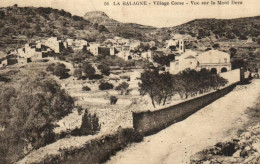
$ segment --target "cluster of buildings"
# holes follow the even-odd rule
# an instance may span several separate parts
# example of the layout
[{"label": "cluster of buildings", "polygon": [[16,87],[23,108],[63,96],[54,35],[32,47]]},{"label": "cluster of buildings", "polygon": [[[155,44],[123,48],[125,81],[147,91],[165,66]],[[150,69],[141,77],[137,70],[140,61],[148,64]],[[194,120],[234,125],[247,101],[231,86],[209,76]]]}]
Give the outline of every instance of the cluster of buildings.
[{"label": "cluster of buildings", "polygon": [[[1,60],[0,61],[0,67],[15,64],[15,63],[24,64],[31,62],[34,62],[44,58],[51,57],[55,54],[61,54],[62,51],[67,49],[71,49],[74,51],[78,51],[83,49],[87,47],[88,46],[88,42],[84,40],[78,39],[69,39],[63,40],[59,39],[56,37],[50,37],[50,38],[39,40],[33,43],[26,43],[24,47],[16,49],[10,52],[8,56]],[[17,56],[17,58],[13,58],[9,56]]]},{"label": "cluster of buildings", "polygon": [[[65,49],[71,49],[74,51],[79,51],[85,49],[89,51],[93,56],[103,55],[108,56],[116,56],[125,60],[135,60],[146,59],[155,64],[158,64],[153,61],[153,56],[166,56],[170,54],[174,54],[174,60],[171,62],[169,67],[166,67],[166,71],[168,71],[172,74],[176,74],[188,68],[198,70],[205,69],[209,70],[214,73],[225,72],[231,70],[230,55],[227,53],[216,50],[210,50],[205,52],[201,52],[189,50],[185,50],[185,42],[187,41],[178,35],[178,36],[165,42],[165,46],[161,48],[156,50],[152,50],[152,47],[155,47],[155,42],[140,42],[139,40],[127,39],[120,37],[115,37],[112,39],[107,39],[103,44],[92,42],[88,42],[84,40],[76,39],[71,39],[69,38],[65,40],[58,39],[57,37],[53,37],[37,41],[34,43],[28,43],[22,48],[17,49],[11,52],[10,54],[18,56],[17,62],[23,64],[34,61],[44,58],[52,56],[54,54],[60,54]],[[0,60],[0,67],[7,65],[10,63],[7,58],[6,60]],[[141,50],[144,46],[140,44],[146,44],[144,45],[149,48]]]},{"label": "cluster of buildings", "polygon": [[176,39],[172,39],[168,41],[167,40],[167,44],[166,48],[172,50],[176,52],[175,54],[174,61],[170,62],[170,66],[167,70],[172,74],[178,74],[178,73],[187,69],[193,69],[199,71],[203,69],[209,70],[210,71],[215,74],[221,73],[222,72],[226,72],[231,70],[231,64],[230,57],[229,53],[224,52],[217,50],[210,50],[203,52],[188,50],[185,49],[185,39],[181,38],[181,36],[177,36],[180,38]]},{"label": "cluster of buildings", "polygon": [[[132,39],[127,39],[120,37],[115,37],[111,39],[107,39],[103,44],[95,43],[89,43],[89,45],[87,48],[87,50],[91,52],[94,56],[103,55],[107,55],[116,56],[125,60],[125,61],[130,60],[138,60],[144,58],[144,56],[148,56],[145,58],[147,59],[151,58],[151,55],[152,51],[142,52],[139,51],[141,44],[144,44],[149,47],[153,47],[155,46],[155,42],[154,41],[142,43],[141,41]],[[148,55],[143,54],[143,56],[142,53],[147,53]]]}]

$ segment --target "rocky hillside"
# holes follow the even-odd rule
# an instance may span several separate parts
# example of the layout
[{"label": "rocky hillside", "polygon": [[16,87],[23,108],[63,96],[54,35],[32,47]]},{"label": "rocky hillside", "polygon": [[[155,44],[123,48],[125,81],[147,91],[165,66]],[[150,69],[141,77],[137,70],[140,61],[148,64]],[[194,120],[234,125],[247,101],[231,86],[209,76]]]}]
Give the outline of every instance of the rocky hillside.
[{"label": "rocky hillside", "polygon": [[156,30],[156,28],[154,27],[148,26],[132,23],[122,23],[107,16],[107,14],[101,11],[94,11],[92,12],[87,12],[84,17],[87,20],[93,23],[94,24],[104,25],[108,30],[118,36],[121,36],[127,38],[135,38],[140,40],[149,39],[149,38],[147,33]]},{"label": "rocky hillside", "polygon": [[226,142],[222,142],[218,143],[214,146],[204,150],[196,154],[191,157],[191,164],[210,163],[245,163],[256,164],[260,163],[260,124],[258,124],[254,126],[249,128],[243,133],[238,137],[233,139],[232,141]]},{"label": "rocky hillside", "polygon": [[249,38],[255,39],[259,39],[260,31],[260,16],[255,17],[242,18],[234,19],[197,19],[178,26],[169,28],[167,29],[172,32],[184,34],[189,34],[193,36],[195,36],[199,39],[211,36],[215,36],[218,39],[224,38],[225,39],[234,39],[236,38],[240,40],[246,40]]},{"label": "rocky hillside", "polygon": [[85,19],[93,23],[96,23],[109,26],[109,24],[110,22],[112,27],[113,24],[111,23],[115,23],[114,26],[118,25],[122,24],[121,23],[115,20],[108,17],[107,14],[101,11],[94,11],[92,12],[87,12],[84,16]]},{"label": "rocky hillside", "polygon": [[93,24],[82,17],[77,16],[63,10],[48,8],[38,7],[40,8],[30,7],[19,7],[15,5],[10,7],[0,8],[0,34],[1,38],[0,43],[1,50],[5,50],[9,48],[13,48],[18,45],[18,46],[25,43],[29,40],[35,40],[42,37],[58,36],[63,37],[74,37],[83,38],[89,40],[94,40],[102,32],[106,33],[108,31],[104,28],[98,28],[99,26],[98,24],[95,28]]}]

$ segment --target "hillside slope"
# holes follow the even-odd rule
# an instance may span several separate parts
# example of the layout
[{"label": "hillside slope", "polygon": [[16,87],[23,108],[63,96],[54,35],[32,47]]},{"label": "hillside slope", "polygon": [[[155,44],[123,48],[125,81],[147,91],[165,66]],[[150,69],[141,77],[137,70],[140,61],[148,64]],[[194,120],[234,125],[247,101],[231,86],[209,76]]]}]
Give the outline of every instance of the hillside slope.
[{"label": "hillside slope", "polygon": [[172,32],[179,33],[184,33],[189,34],[193,36],[197,36],[199,38],[198,39],[206,37],[211,35],[215,35],[217,39],[220,38],[233,39],[237,38],[241,40],[247,40],[247,38],[257,38],[260,34],[260,16],[256,16],[258,17],[252,17],[233,19],[197,19],[178,26],[169,28]]},{"label": "hillside slope", "polygon": [[29,40],[37,40],[38,38],[45,37],[55,36],[62,37],[74,37],[83,38],[89,40],[93,40],[102,32],[106,32],[106,29],[102,29],[103,31],[101,31],[94,27],[92,23],[88,21],[83,18],[72,14],[63,10],[48,8],[38,7],[40,8],[30,7],[24,7],[10,6],[12,7],[0,8],[0,34],[1,38],[0,43],[1,50],[15,47],[25,43]]},{"label": "hillside slope", "polygon": [[87,12],[84,17],[87,20],[93,23],[94,24],[104,25],[108,30],[116,35],[121,36],[127,38],[135,38],[140,40],[144,40],[144,36],[147,40],[148,36],[146,34],[155,30],[157,29],[154,27],[142,25],[134,23],[123,23],[118,21],[111,18],[105,13],[101,11],[94,11],[92,12]]}]

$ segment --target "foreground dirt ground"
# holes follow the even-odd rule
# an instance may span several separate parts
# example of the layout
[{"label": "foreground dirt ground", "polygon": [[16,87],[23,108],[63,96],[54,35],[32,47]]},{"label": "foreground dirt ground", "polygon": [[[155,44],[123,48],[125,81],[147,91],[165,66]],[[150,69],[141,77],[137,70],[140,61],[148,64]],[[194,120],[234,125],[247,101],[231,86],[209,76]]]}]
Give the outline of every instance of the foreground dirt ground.
[{"label": "foreground dirt ground", "polygon": [[260,89],[259,91],[260,84],[260,80],[254,80],[251,84],[244,86],[238,86],[230,93],[202,109],[182,122],[177,123],[154,135],[146,137],[143,142],[131,145],[131,146],[124,150],[119,152],[106,163],[113,164],[117,163],[120,164],[142,164],[146,163],[153,164],[163,163],[180,164],[190,163],[190,156],[201,150],[213,145],[219,142],[228,140],[236,136],[237,130],[243,126],[247,121],[247,117],[245,113],[248,107],[253,107],[259,97]]}]

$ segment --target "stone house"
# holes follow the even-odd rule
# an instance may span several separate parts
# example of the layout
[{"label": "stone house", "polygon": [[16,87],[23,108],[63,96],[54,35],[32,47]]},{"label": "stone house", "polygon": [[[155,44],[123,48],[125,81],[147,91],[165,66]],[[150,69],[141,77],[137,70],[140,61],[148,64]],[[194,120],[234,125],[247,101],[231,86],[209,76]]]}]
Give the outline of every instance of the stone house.
[{"label": "stone house", "polygon": [[169,72],[172,74],[176,74],[186,69],[193,69],[199,71],[203,69],[209,70],[210,71],[215,74],[221,73],[222,72],[226,72],[231,70],[230,55],[227,53],[216,50],[210,50],[199,54],[198,52],[193,51],[189,50],[182,54],[175,56],[175,60],[172,62],[170,64]]},{"label": "stone house", "polygon": [[88,45],[87,50],[93,54],[94,56],[98,56],[99,52],[98,54],[98,48],[100,45],[100,44],[92,42],[93,43],[89,43],[89,47]]}]

